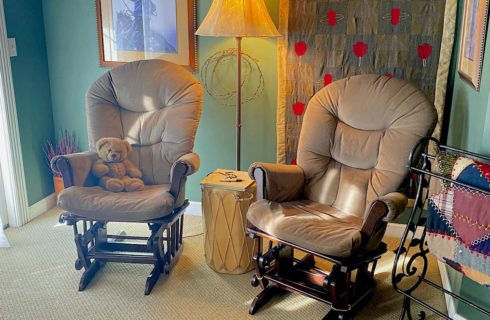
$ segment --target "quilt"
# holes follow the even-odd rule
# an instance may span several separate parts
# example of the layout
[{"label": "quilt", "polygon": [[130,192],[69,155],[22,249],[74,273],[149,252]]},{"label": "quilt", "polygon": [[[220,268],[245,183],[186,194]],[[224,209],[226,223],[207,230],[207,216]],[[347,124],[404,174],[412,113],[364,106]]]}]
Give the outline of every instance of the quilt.
[{"label": "quilt", "polygon": [[[490,196],[480,192],[459,185],[443,182],[443,191],[430,196],[428,204],[429,213],[426,227],[427,237],[427,242],[430,252],[440,260],[471,279],[483,285],[490,286]],[[490,165],[471,159],[441,152],[438,156],[437,161],[439,171],[442,175],[452,179],[490,192]]]}]

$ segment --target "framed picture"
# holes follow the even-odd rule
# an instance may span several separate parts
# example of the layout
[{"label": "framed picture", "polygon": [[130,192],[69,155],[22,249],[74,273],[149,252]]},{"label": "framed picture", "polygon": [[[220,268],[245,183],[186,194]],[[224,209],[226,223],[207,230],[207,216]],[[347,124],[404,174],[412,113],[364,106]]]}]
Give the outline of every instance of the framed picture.
[{"label": "framed picture", "polygon": [[478,92],[480,87],[481,74],[483,62],[487,21],[488,17],[489,0],[465,0],[462,30],[460,43],[460,47],[458,67],[458,71],[461,76],[472,84],[472,85]]},{"label": "framed picture", "polygon": [[96,0],[100,66],[105,67],[114,67],[131,61],[155,59],[161,59],[185,66],[194,71],[196,64],[195,27],[196,21],[194,0]]}]

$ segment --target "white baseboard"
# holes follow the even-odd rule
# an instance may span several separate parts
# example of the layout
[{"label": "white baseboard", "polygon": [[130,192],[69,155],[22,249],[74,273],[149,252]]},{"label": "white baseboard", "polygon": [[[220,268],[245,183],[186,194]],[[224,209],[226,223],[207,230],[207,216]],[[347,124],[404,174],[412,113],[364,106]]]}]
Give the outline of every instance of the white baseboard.
[{"label": "white baseboard", "polygon": [[[462,274],[458,274],[459,278],[453,288],[449,278],[449,273],[447,265],[439,261],[438,260],[438,265],[441,277],[441,280],[443,288],[449,291],[455,293],[459,293],[462,279]],[[466,320],[468,319],[457,313],[458,300],[453,298],[449,295],[445,295],[446,304],[448,313],[448,316],[455,320]]]},{"label": "white baseboard", "polygon": [[187,215],[198,216],[202,216],[202,206],[201,202],[195,201],[190,201],[190,203],[188,207],[186,208],[185,213]]},{"label": "white baseboard", "polygon": [[50,209],[56,206],[56,198],[54,193],[32,205],[28,208],[28,216],[29,214],[28,220],[30,221],[44,213]]},{"label": "white baseboard", "polygon": [[3,228],[0,228],[0,248],[6,248],[10,247],[10,246],[9,242],[4,233]]}]

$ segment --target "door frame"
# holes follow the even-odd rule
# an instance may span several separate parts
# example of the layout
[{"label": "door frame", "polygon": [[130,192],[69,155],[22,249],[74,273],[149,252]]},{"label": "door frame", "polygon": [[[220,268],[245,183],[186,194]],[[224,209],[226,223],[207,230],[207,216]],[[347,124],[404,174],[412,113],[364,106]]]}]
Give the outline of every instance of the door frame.
[{"label": "door frame", "polygon": [[8,214],[8,225],[14,227],[19,227],[28,222],[28,204],[23,162],[17,116],[12,74],[6,27],[4,8],[3,1],[0,1],[0,158],[6,202]]}]

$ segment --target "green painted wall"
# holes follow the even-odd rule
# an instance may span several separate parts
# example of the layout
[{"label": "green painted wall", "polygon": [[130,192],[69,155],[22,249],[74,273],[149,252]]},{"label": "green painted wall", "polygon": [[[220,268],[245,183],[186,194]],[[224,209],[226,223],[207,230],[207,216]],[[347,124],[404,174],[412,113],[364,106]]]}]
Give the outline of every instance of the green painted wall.
[{"label": "green painted wall", "polygon": [[[257,59],[264,76],[265,87],[263,93],[257,99],[242,106],[242,170],[247,170],[249,165],[255,161],[276,162],[276,132],[277,72],[276,39],[262,39],[244,38],[242,42],[242,50]],[[201,171],[189,179],[187,189],[191,200],[200,200],[200,191],[199,182],[203,177],[217,168],[235,169],[235,108],[218,104],[213,98],[206,94],[204,101],[203,115],[196,140],[196,151],[201,155],[202,165]],[[223,38],[200,37],[198,49],[199,66],[202,66],[208,57],[220,50],[235,47],[235,39]],[[198,5],[198,22],[202,21],[210,6],[212,0],[199,0]],[[279,0],[265,0],[270,13],[277,25]],[[236,83],[234,69],[230,74],[230,78],[223,80]]]},{"label": "green painted wall", "polygon": [[80,147],[83,151],[88,148],[88,140],[86,128],[85,103],[85,92],[91,84],[108,69],[99,68],[98,45],[95,14],[95,1],[79,0],[42,0],[43,8],[51,90],[54,125],[56,131],[62,128],[74,131],[80,140]]},{"label": "green painted wall", "polygon": [[[94,1],[80,0],[43,0],[44,15],[53,111],[55,129],[64,128],[75,131],[80,139],[81,149],[88,148],[85,124],[84,95],[91,83],[108,70],[99,67],[98,48]],[[265,90],[259,98],[243,106],[242,151],[242,169],[246,169],[252,161],[276,161],[276,147],[275,122],[277,82],[276,40],[272,39],[243,39],[243,50],[258,60],[264,76]],[[220,105],[206,94],[202,119],[197,136],[195,149],[201,156],[202,169],[189,179],[187,186],[188,198],[199,202],[201,197],[199,183],[202,178],[216,168],[234,168],[235,158],[235,129],[234,124],[235,108]],[[218,50],[235,46],[234,40],[225,38],[198,38],[198,53],[199,67],[210,56]],[[199,23],[203,19],[211,4],[211,0],[198,0]],[[279,0],[265,0],[276,22],[278,17]],[[235,81],[231,71],[229,79],[223,81]]]},{"label": "green painted wall", "polygon": [[[463,1],[459,1],[457,26],[458,30],[450,78],[450,86],[452,86],[452,99],[449,129],[448,132],[448,145],[454,146],[483,154],[490,155],[490,53],[490,41],[487,40],[485,49],[486,53],[483,68],[480,92],[475,91],[470,85],[459,76],[456,69],[456,63],[459,51],[459,45],[462,15]],[[465,277],[463,277],[461,289],[461,294],[466,297],[475,302],[490,308],[490,289],[479,285]],[[458,306],[458,313],[469,319],[490,319],[490,317],[485,317],[462,304]],[[455,281],[454,277],[461,276],[450,274],[452,283]]]},{"label": "green painted wall", "polygon": [[51,175],[44,163],[41,146],[44,141],[53,138],[53,116],[51,107],[50,86],[49,80],[45,37],[41,1],[35,0],[4,0],[4,6],[8,37],[16,38],[18,56],[11,59],[15,95],[23,161],[25,172],[28,200],[30,206],[53,192],[53,184]]}]

